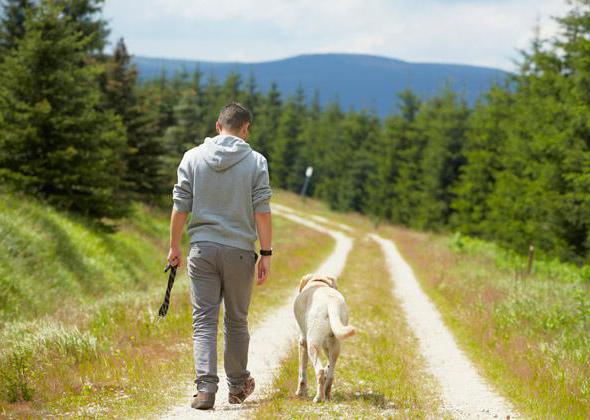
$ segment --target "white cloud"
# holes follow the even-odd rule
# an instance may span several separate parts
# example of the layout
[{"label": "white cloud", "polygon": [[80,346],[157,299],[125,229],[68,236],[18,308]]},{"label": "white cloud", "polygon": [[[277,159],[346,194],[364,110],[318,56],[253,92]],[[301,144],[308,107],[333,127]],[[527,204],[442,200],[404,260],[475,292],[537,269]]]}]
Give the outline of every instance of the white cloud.
[{"label": "white cloud", "polygon": [[[291,55],[312,52],[351,52],[384,55],[412,61],[453,62],[511,68],[511,59],[517,56],[516,50],[527,46],[538,18],[543,36],[556,32],[557,26],[549,17],[564,14],[567,9],[565,0],[454,0],[281,0],[109,0],[105,12],[112,18],[113,26],[136,44],[135,53],[215,60],[249,60],[256,61],[280,58]],[[195,30],[212,31],[212,26],[221,31],[231,26],[240,26],[245,43],[232,51],[222,36],[200,32],[191,39],[175,38],[164,51],[159,48],[172,30],[158,25],[164,20],[169,22],[177,20],[194,24]],[[143,32],[142,25],[152,29],[151,42],[146,42],[133,31]],[[193,39],[207,39],[197,44]]]}]

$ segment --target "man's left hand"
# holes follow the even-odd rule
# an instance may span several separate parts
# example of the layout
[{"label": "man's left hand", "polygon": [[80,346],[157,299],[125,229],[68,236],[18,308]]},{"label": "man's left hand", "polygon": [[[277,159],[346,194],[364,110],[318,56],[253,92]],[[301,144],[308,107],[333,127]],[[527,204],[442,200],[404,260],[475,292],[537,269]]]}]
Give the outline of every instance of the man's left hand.
[{"label": "man's left hand", "polygon": [[172,267],[181,268],[182,254],[180,247],[171,247],[169,251],[167,259]]}]

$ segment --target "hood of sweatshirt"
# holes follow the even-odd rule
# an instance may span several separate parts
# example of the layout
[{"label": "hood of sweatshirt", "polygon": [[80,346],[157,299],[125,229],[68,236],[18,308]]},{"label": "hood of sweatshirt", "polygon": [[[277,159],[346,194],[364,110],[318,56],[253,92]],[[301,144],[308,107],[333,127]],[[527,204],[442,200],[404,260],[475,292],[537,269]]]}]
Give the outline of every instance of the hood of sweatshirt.
[{"label": "hood of sweatshirt", "polygon": [[223,171],[235,165],[249,155],[252,151],[251,147],[244,141],[237,137],[223,134],[210,138],[205,138],[203,145],[204,159],[209,166],[216,171]]}]

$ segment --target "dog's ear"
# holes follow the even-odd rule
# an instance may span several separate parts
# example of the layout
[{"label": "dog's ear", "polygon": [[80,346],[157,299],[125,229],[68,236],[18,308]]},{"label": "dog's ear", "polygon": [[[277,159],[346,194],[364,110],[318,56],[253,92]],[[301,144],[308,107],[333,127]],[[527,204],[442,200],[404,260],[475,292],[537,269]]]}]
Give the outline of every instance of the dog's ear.
[{"label": "dog's ear", "polygon": [[337,289],[337,282],[336,278],[332,277],[326,277],[326,278],[330,283],[332,288]]},{"label": "dog's ear", "polygon": [[300,293],[303,289],[313,277],[313,275],[311,274],[307,274],[302,277],[299,284],[299,291]]}]

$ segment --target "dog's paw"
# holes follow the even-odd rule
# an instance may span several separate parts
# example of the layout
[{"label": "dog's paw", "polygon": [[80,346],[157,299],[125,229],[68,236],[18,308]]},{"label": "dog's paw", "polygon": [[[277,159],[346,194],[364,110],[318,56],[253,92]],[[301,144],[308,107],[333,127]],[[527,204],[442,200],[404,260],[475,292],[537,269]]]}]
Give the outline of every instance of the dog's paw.
[{"label": "dog's paw", "polygon": [[307,387],[301,387],[297,389],[296,394],[297,397],[306,397],[307,395]]},{"label": "dog's paw", "polygon": [[318,395],[316,395],[313,400],[314,403],[319,403],[323,402],[323,399]]}]

